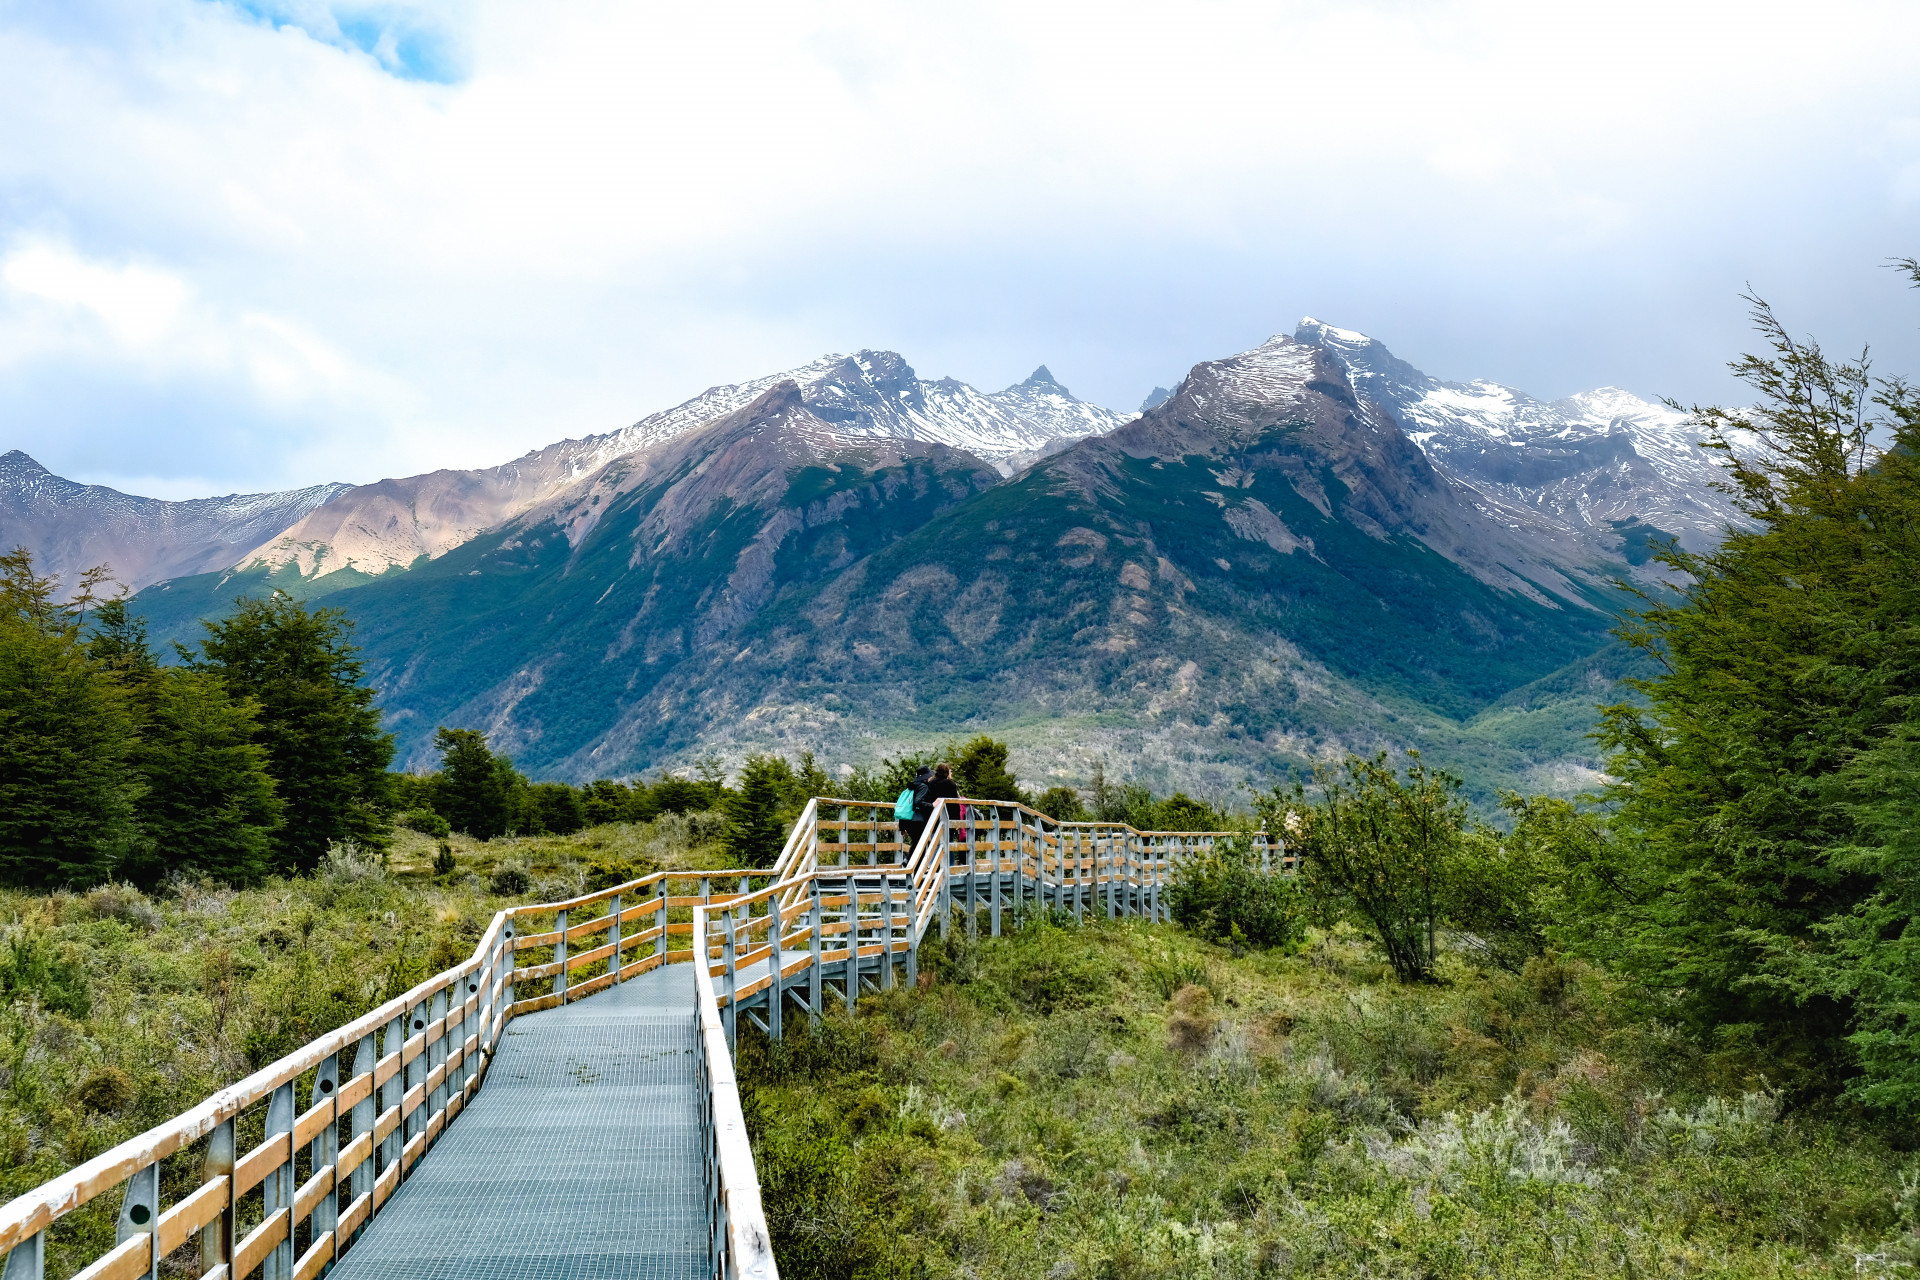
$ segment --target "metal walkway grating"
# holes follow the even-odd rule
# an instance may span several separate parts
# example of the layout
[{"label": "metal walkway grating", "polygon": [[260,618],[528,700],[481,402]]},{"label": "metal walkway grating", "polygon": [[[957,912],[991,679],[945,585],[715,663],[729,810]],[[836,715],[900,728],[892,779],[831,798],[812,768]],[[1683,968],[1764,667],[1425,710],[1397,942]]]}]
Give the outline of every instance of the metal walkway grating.
[{"label": "metal walkway grating", "polygon": [[519,1017],[508,1024],[484,1086],[331,1274],[338,1280],[691,1280],[706,1275],[709,1264],[695,1045],[693,966],[671,964],[569,1006]]}]

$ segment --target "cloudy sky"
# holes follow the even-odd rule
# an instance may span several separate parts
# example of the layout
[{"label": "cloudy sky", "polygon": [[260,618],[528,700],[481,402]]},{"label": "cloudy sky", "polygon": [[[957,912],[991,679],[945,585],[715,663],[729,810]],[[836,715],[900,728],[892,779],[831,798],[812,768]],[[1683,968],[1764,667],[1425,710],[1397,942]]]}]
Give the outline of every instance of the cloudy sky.
[{"label": "cloudy sky", "polygon": [[1739,292],[1750,282],[1796,327],[1841,348],[1873,341],[1883,370],[1920,373],[1920,301],[1882,264],[1920,251],[1920,4],[1471,0],[913,3],[214,0],[0,0],[0,449],[23,448],[62,475],[176,498],[496,463],[554,439],[613,429],[704,389],[864,346],[901,350],[920,372],[998,389],[1044,362],[1081,396],[1124,409],[1195,362],[1249,347],[1307,314],[1371,333],[1435,375],[1490,378],[1551,397],[1606,383],[1689,400],[1732,397],[1720,366],[1747,343]]}]

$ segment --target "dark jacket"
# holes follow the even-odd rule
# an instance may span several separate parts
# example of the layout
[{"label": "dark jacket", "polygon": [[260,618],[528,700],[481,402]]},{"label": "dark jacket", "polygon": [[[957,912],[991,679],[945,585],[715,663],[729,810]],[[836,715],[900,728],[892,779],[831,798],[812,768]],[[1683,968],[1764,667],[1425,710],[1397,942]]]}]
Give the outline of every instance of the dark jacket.
[{"label": "dark jacket", "polygon": [[944,779],[931,778],[923,785],[915,786],[914,811],[916,820],[925,821],[931,818],[937,801],[943,798],[958,798],[960,792],[952,778]]}]

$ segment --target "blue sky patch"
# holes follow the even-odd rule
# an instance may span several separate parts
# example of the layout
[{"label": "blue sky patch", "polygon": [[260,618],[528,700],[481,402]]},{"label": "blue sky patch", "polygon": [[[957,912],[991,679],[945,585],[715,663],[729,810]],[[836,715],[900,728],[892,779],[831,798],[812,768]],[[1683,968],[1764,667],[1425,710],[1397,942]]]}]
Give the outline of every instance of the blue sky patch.
[{"label": "blue sky patch", "polygon": [[444,84],[463,80],[466,71],[447,14],[430,12],[425,6],[384,3],[329,3],[325,0],[215,0],[229,8],[276,27],[296,27],[320,42],[365,53],[399,79]]}]

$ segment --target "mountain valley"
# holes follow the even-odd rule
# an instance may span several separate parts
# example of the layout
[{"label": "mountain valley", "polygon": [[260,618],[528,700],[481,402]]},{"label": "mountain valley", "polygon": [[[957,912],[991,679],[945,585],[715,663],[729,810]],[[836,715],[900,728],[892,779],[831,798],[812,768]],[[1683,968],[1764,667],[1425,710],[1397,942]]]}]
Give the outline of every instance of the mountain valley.
[{"label": "mountain valley", "polygon": [[[1483,804],[1501,787],[1567,792],[1593,785],[1602,763],[1585,733],[1635,662],[1609,636],[1622,577],[1650,583],[1649,538],[1706,547],[1733,515],[1684,417],[1614,389],[1547,403],[1500,386],[1429,379],[1369,338],[1310,320],[1250,351],[1200,365],[1131,418],[1074,399],[1046,370],[991,396],[951,379],[924,381],[895,353],[863,351],[708,392],[616,433],[562,442],[491,470],[434,473],[285,500],[290,519],[271,531],[235,523],[224,566],[142,582],[135,604],[159,638],[187,638],[239,595],[277,588],[343,608],[354,621],[404,763],[424,765],[438,724],[478,728],[535,775],[585,778],[685,766],[703,754],[811,750],[833,768],[987,729],[1014,743],[1024,779],[1082,782],[1094,769],[1227,799],[1241,782],[1354,751],[1415,747],[1464,775]],[[86,553],[123,566],[106,533]],[[0,536],[44,551],[10,518]]]}]

